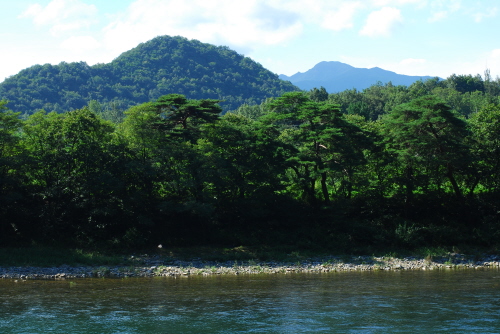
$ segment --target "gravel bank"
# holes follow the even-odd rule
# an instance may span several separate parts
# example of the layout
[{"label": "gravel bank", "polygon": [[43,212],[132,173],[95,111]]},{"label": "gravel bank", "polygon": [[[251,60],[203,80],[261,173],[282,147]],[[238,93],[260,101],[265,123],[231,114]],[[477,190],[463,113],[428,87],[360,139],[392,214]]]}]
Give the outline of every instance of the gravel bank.
[{"label": "gravel bank", "polygon": [[351,271],[402,270],[443,270],[500,268],[500,255],[492,255],[484,256],[480,259],[461,254],[450,254],[449,256],[430,259],[414,257],[399,258],[366,256],[341,257],[335,256],[303,260],[295,262],[251,261],[238,262],[234,261],[220,262],[204,261],[200,259],[194,259],[190,261],[168,260],[155,256],[132,256],[127,260],[136,264],[125,266],[94,267],[86,266],[34,267],[0,267],[0,279],[66,279],[100,277],[120,278],[129,277],[145,277],[164,276],[169,277],[196,275],[238,275],[263,274],[314,273]]}]

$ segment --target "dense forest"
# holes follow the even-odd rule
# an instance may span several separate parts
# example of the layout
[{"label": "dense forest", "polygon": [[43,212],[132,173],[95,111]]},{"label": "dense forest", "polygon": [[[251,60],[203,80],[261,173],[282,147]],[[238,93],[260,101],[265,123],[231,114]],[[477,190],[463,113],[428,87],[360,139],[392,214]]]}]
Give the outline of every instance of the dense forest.
[{"label": "dense forest", "polygon": [[259,104],[266,98],[280,95],[286,92],[300,90],[289,82],[280,80],[277,75],[269,71],[256,62],[225,47],[220,47],[181,37],[160,36],[122,54],[110,63],[89,66],[85,62],[36,65],[26,69],[0,83],[0,99],[10,100],[9,107],[14,111],[29,115],[41,109],[48,111],[64,112],[82,108],[93,100],[98,101],[103,111],[122,117],[122,111],[131,106],[154,100],[164,95],[174,93],[182,94],[191,99],[219,99],[223,111],[238,108],[242,103]]},{"label": "dense forest", "polygon": [[96,100],[85,107],[62,113],[38,111],[25,118],[10,110],[11,103],[1,102],[0,125],[0,241],[3,245],[34,241],[75,246],[102,245],[113,247],[146,247],[161,243],[165,245],[292,245],[302,248],[368,252],[383,248],[411,249],[426,246],[498,248],[500,238],[500,80],[492,80],[487,70],[484,76],[453,75],[445,80],[419,81],[409,86],[375,85],[362,91],[350,90],[330,95],[323,87],[306,92],[287,92],[258,104],[244,104],[222,116],[218,99],[197,99],[170,93],[128,108],[122,121],[110,122]]}]

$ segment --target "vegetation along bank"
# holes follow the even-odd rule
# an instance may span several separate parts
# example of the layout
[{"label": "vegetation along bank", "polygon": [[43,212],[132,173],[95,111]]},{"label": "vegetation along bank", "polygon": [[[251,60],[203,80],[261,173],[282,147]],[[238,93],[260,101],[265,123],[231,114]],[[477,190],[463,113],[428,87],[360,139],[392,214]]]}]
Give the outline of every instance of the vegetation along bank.
[{"label": "vegetation along bank", "polygon": [[387,256],[382,257],[370,256],[346,256],[340,257],[332,256],[320,258],[305,259],[301,261],[291,262],[261,261],[227,261],[223,262],[211,261],[205,261],[195,258],[190,261],[172,260],[166,260],[160,257],[142,256],[129,258],[130,265],[124,266],[70,266],[48,267],[0,267],[0,278],[21,280],[32,279],[59,279],[92,278],[170,277],[226,275],[279,274],[310,273],[321,273],[357,271],[432,270],[462,270],[469,269],[480,270],[491,269],[500,270],[500,256],[490,255],[479,259],[461,254],[450,254],[445,257],[432,258],[410,257],[398,258]]}]

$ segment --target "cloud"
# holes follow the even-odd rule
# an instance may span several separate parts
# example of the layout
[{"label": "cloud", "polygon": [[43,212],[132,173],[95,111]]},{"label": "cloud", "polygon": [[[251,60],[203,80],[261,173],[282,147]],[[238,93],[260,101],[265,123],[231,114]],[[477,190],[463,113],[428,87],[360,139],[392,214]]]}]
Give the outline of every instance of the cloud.
[{"label": "cloud", "polygon": [[412,65],[419,64],[423,64],[427,61],[424,59],[419,59],[409,58],[401,61],[400,62],[401,65]]},{"label": "cloud", "polygon": [[490,52],[490,57],[500,60],[500,49],[494,49],[494,50]]},{"label": "cloud", "polygon": [[255,1],[238,2],[227,0],[215,0],[211,1],[199,0],[180,1],[168,0],[137,0],[130,5],[126,12],[119,16],[104,29],[106,43],[111,49],[122,50],[134,46],[139,42],[161,35],[178,35],[211,43],[240,47],[278,44],[288,40],[302,33],[303,26],[297,13],[289,10],[285,10],[286,6],[276,6],[274,2]]},{"label": "cloud", "polygon": [[[134,36],[142,35],[151,38],[161,34],[178,35],[214,43],[218,42],[236,46],[251,45],[269,45],[285,42],[301,34],[306,24],[319,25],[327,30],[339,31],[353,28],[355,15],[368,8],[388,4],[400,6],[411,4],[422,6],[423,0],[374,0],[370,2],[364,1],[328,0],[310,0],[306,3],[302,0],[250,0],[243,2],[224,0],[187,0],[183,1],[163,0],[135,0],[128,9],[105,28],[111,44],[122,44],[120,35],[126,35],[128,40],[132,39],[139,41]],[[397,22],[403,21],[398,8],[385,7],[372,14],[367,26],[362,30],[364,35],[387,35]]]},{"label": "cloud", "polygon": [[89,27],[95,21],[95,17],[97,13],[97,8],[93,5],[89,5],[79,0],[53,0],[44,7],[38,3],[30,6],[18,17],[21,18],[31,18],[36,25],[41,26],[51,26],[50,31],[53,35],[58,35],[63,32],[80,29],[85,27]]},{"label": "cloud", "polygon": [[485,18],[489,18],[497,16],[498,8],[495,7],[490,9],[485,12],[477,12],[473,14],[473,19],[474,17],[475,22],[479,23]]},{"label": "cloud", "polygon": [[[487,63],[485,67],[490,69],[491,73],[500,73],[500,49],[493,49],[487,56]],[[498,74],[497,77],[498,79]]]},{"label": "cloud", "polygon": [[382,36],[389,36],[396,27],[403,22],[403,19],[399,9],[392,7],[385,7],[377,11],[370,13],[367,19],[364,27],[360,30],[359,34],[365,36],[373,37]]},{"label": "cloud", "polygon": [[371,2],[373,6],[377,7],[392,6],[399,6],[409,4],[415,4],[419,6],[425,6],[427,2],[426,0],[372,0]]},{"label": "cloud", "polygon": [[92,36],[72,36],[61,43],[60,46],[63,49],[69,50],[75,52],[81,52],[85,51],[94,50],[100,47],[100,43]]},{"label": "cloud", "polygon": [[458,11],[464,8],[462,5],[461,0],[433,0],[430,5],[431,9],[431,15],[428,20],[429,23],[440,21],[447,18],[450,14]]},{"label": "cloud", "polygon": [[431,17],[428,20],[429,23],[440,21],[448,17],[448,12],[446,11],[440,11],[438,12],[433,12]]},{"label": "cloud", "polygon": [[327,11],[324,15],[322,22],[322,27],[328,29],[335,31],[339,31],[353,27],[353,17],[357,11],[363,8],[362,2],[345,2],[336,10]]},{"label": "cloud", "polygon": [[[105,29],[105,45],[114,50],[123,50],[133,47],[138,43],[162,35],[179,35],[209,43],[226,45],[239,50],[244,49],[251,52],[259,47],[285,43],[302,35],[306,25],[319,27],[333,31],[340,31],[355,28],[355,15],[371,7],[367,1],[325,0],[293,0],[249,0],[242,2],[227,0],[187,0],[183,1],[165,0],[134,0],[126,11],[117,15]],[[401,17],[398,10],[391,7],[382,8],[381,14],[390,16],[382,26],[382,30],[368,27],[365,31],[367,35],[373,34],[387,34],[392,27]],[[390,0],[391,3],[403,4],[416,3],[422,0]]]}]

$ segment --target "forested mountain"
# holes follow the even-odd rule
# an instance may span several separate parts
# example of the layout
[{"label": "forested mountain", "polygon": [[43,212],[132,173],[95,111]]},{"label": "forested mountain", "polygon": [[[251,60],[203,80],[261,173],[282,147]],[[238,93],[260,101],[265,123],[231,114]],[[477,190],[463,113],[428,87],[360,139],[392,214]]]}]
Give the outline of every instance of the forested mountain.
[{"label": "forested mountain", "polygon": [[303,90],[309,90],[314,88],[325,87],[328,92],[334,93],[350,89],[362,90],[380,82],[383,84],[390,82],[394,85],[403,85],[408,86],[418,80],[424,80],[433,78],[428,76],[411,76],[399,74],[376,67],[370,69],[364,68],[358,68],[336,61],[323,61],[314,66],[313,68],[303,73],[299,72],[291,76],[279,75],[281,79],[289,81]]},{"label": "forested mountain", "polygon": [[37,110],[64,112],[84,107],[92,100],[98,101],[104,109],[125,109],[132,105],[154,100],[165,94],[177,93],[193,99],[214,99],[223,100],[221,106],[224,111],[235,109],[243,103],[252,104],[259,103],[266,98],[278,96],[286,92],[299,89],[288,82],[280,80],[277,76],[249,58],[239,54],[223,46],[216,46],[180,37],[160,36],[122,54],[110,63],[90,66],[84,62],[36,65],[26,69],[0,83],[0,100],[9,100],[8,107],[14,111],[30,114]]}]

